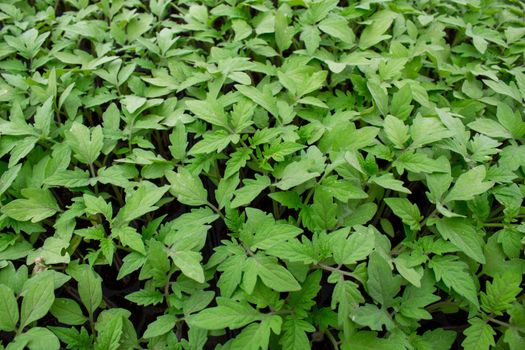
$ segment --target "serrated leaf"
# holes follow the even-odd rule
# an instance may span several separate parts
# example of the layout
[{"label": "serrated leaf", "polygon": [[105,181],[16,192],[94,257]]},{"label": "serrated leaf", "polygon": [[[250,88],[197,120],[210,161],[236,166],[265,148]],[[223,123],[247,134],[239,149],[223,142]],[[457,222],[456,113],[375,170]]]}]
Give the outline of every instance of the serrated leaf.
[{"label": "serrated leaf", "polygon": [[138,291],[137,291],[127,295],[126,299],[141,306],[154,305],[161,303],[165,299],[161,292],[157,290],[147,289],[143,289]]},{"label": "serrated leaf", "polygon": [[84,323],[88,320],[83,314],[78,303],[71,299],[65,298],[56,298],[49,312],[60,321],[59,322],[70,325],[80,325]]},{"label": "serrated leaf", "polygon": [[251,150],[245,148],[241,148],[236,151],[230,155],[230,159],[226,163],[226,167],[224,175],[225,178],[228,178],[235,174],[242,168],[246,165],[246,163],[250,158]]},{"label": "serrated leaf", "polygon": [[479,118],[474,121],[468,124],[468,127],[476,131],[491,137],[498,138],[510,138],[511,136],[510,132],[505,129],[502,125],[495,121],[487,118]]},{"label": "serrated leaf", "polygon": [[182,273],[188,277],[200,283],[204,283],[204,274],[202,266],[200,262],[202,260],[202,256],[199,253],[191,251],[178,251],[170,253],[170,255],[174,263],[177,267],[181,269]]},{"label": "serrated leaf", "polygon": [[480,165],[469,170],[458,177],[454,185],[447,195],[444,200],[446,202],[458,200],[472,200],[475,196],[485,192],[495,184],[489,181],[484,181],[486,174],[486,170],[484,166]]},{"label": "serrated leaf", "polygon": [[489,324],[479,318],[474,318],[469,320],[470,326],[465,329],[464,333],[466,337],[462,343],[465,350],[487,350],[494,346],[495,346],[494,336],[496,333]]},{"label": "serrated leaf", "polygon": [[429,264],[429,265],[433,270],[437,280],[442,280],[445,285],[464,297],[475,306],[479,308],[479,304],[477,296],[477,289],[472,276],[468,271],[468,266],[463,262],[452,256],[434,256]]},{"label": "serrated leaf", "polygon": [[48,274],[44,276],[30,286],[22,301],[20,316],[20,327],[23,328],[32,322],[40,319],[45,316],[51,307],[54,301],[54,283],[53,276]]},{"label": "serrated leaf", "polygon": [[240,328],[252,322],[262,319],[262,315],[246,303],[236,302],[232,300],[222,298],[218,298],[218,306],[206,309],[191,317],[188,321],[193,326],[211,330],[228,328],[233,329]]},{"label": "serrated leaf", "polygon": [[485,263],[485,257],[483,253],[483,240],[473,225],[465,219],[459,218],[443,218],[436,223],[437,230],[443,238],[450,241],[468,256],[480,263]]},{"label": "serrated leaf", "polygon": [[294,318],[288,318],[283,324],[282,328],[283,334],[280,340],[280,344],[281,344],[284,350],[306,350],[311,348],[308,337],[307,332],[312,332],[316,329],[312,325],[305,321]]},{"label": "serrated leaf", "polygon": [[98,158],[103,146],[104,137],[100,126],[91,129],[75,121],[70,128],[70,129],[65,132],[66,142],[69,145],[73,152],[75,157],[81,162],[87,164],[92,164]]},{"label": "serrated leaf", "polygon": [[123,321],[121,316],[115,316],[106,323],[104,328],[98,335],[95,344],[95,350],[117,350],[120,345],[120,341],[123,331]]},{"label": "serrated leaf", "polygon": [[153,322],[149,324],[146,330],[143,335],[143,339],[148,339],[166,334],[174,328],[177,321],[177,317],[167,314],[169,315],[164,315],[160,316]]},{"label": "serrated leaf", "polygon": [[437,160],[433,159],[422,153],[402,153],[397,160],[392,163],[399,169],[405,169],[412,172],[417,173],[426,173],[443,172],[447,170],[442,163],[447,161],[442,158]]},{"label": "serrated leaf", "polygon": [[421,214],[417,205],[411,203],[408,199],[404,198],[385,198],[384,201],[390,208],[394,213],[398,217],[413,230],[419,230],[421,226],[420,227],[420,222],[423,218]]},{"label": "serrated leaf", "polygon": [[390,36],[384,34],[388,29],[391,25],[396,14],[387,10],[383,10],[378,12],[377,12],[370,18],[371,24],[366,27],[361,34],[359,43],[359,47],[363,50],[375,45],[380,42],[386,39],[390,38]]},{"label": "serrated leaf", "polygon": [[391,173],[387,173],[382,175],[378,177],[373,177],[369,180],[377,184],[382,187],[404,193],[409,193],[410,195],[411,191],[403,186],[403,182],[399,180],[395,179]]},{"label": "serrated leaf", "polygon": [[91,315],[99,307],[102,301],[102,282],[100,277],[97,273],[92,270],[92,268],[86,265],[82,265],[81,273],[78,277],[78,292],[81,300],[83,304]]},{"label": "serrated leaf", "polygon": [[290,272],[271,258],[262,256],[258,256],[250,259],[255,260],[255,265],[257,268],[257,274],[265,285],[277,291],[282,292],[296,291],[302,288]]},{"label": "serrated leaf", "polygon": [[371,254],[368,265],[368,274],[367,287],[370,294],[374,299],[385,307],[390,306],[394,298],[400,289],[400,281],[399,276],[393,276],[390,266],[384,258],[375,252]]},{"label": "serrated leaf", "polygon": [[149,182],[142,182],[130,195],[126,197],[126,202],[123,208],[119,212],[115,219],[116,223],[127,223],[145,214],[158,208],[153,204],[156,204],[168,190],[169,186],[158,187]]},{"label": "serrated leaf", "polygon": [[177,197],[177,200],[183,204],[195,206],[207,204],[207,193],[203,186],[201,181],[198,177],[193,175],[185,168],[179,168],[178,173],[170,172],[166,173],[166,177],[171,184],[170,193]]},{"label": "serrated leaf", "polygon": [[0,284],[0,330],[8,332],[11,332],[15,330],[19,317],[18,305],[14,294],[13,290],[4,284]]},{"label": "serrated leaf", "polygon": [[512,272],[508,272],[501,275],[496,275],[491,283],[487,281],[486,288],[486,293],[482,292],[480,296],[482,308],[487,312],[499,315],[510,308],[512,304],[516,299],[517,295],[521,292],[522,288],[520,287],[522,279],[520,275]]},{"label": "serrated leaf", "polygon": [[376,107],[382,115],[386,115],[388,111],[388,95],[387,91],[378,81],[374,80],[368,80],[367,85],[368,89],[375,103]]},{"label": "serrated leaf", "polygon": [[403,122],[403,121],[391,115],[386,115],[383,126],[385,132],[389,140],[393,143],[396,148],[403,149],[405,142],[407,142],[409,138],[409,128]]},{"label": "serrated leaf", "polygon": [[27,198],[21,199],[17,199],[10,202],[2,207],[2,212],[15,220],[24,221],[38,222],[52,216],[60,210],[54,196],[51,191],[42,189],[30,188],[22,190],[22,194]]},{"label": "serrated leaf", "polygon": [[235,197],[231,203],[231,207],[234,208],[248,204],[254,199],[265,189],[271,184],[271,180],[266,176],[256,175],[255,179],[247,179],[243,181],[244,185],[245,186],[235,191]]},{"label": "serrated leaf", "polygon": [[349,28],[347,20],[343,17],[335,16],[330,16],[322,20],[318,25],[319,29],[325,33],[342,41],[348,44],[352,44],[355,38],[354,34],[350,28]]}]

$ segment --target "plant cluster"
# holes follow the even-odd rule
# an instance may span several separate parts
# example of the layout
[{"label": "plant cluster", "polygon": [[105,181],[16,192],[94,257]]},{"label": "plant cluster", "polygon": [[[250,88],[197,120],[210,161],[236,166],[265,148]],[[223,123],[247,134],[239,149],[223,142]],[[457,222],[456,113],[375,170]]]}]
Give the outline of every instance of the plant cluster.
[{"label": "plant cluster", "polygon": [[3,0],[0,9],[0,348],[37,350],[238,349],[444,350],[453,348],[521,350],[525,348],[524,254],[525,138],[525,4],[518,0],[281,0],[148,0]]}]

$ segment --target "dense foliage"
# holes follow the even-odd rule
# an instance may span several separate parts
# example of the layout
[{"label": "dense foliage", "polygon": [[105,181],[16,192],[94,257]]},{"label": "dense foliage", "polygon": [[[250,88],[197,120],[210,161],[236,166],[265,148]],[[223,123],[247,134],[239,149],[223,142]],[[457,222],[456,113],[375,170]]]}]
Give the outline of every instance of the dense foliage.
[{"label": "dense foliage", "polygon": [[443,350],[453,348],[472,350],[525,348],[524,254],[525,136],[524,108],[525,90],[525,4],[518,0],[405,0],[321,1],[217,0],[189,1],[147,0],[3,0],[0,4],[0,306],[0,348],[41,350],[70,349],[242,349]]}]

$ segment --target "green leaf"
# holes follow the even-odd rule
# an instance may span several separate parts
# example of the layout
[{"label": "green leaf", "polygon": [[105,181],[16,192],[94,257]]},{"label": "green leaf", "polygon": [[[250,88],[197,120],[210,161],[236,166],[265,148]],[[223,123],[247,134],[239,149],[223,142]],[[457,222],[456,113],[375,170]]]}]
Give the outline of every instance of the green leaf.
[{"label": "green leaf", "polygon": [[269,321],[264,320],[258,324],[251,324],[244,328],[239,335],[234,338],[231,342],[231,348],[240,350],[241,349],[258,349],[262,348],[264,349],[268,348],[271,332],[270,325]]},{"label": "green leaf", "polygon": [[124,224],[136,219],[147,213],[157,209],[155,205],[169,189],[169,186],[158,187],[151,183],[144,181],[137,188],[126,197],[126,203],[115,218],[116,225],[124,223]]},{"label": "green leaf", "polygon": [[407,225],[413,230],[419,230],[421,226],[420,227],[420,222],[423,218],[421,214],[417,205],[411,203],[408,199],[404,198],[385,198],[384,201],[390,208],[394,213],[397,216]]},{"label": "green leaf", "polygon": [[314,26],[306,25],[308,26],[304,26],[300,35],[300,39],[304,42],[306,49],[309,55],[313,55],[316,50],[318,49],[321,39],[320,35],[320,31]]},{"label": "green leaf", "polygon": [[46,184],[53,187],[68,187],[72,188],[79,187],[85,187],[91,184],[92,180],[91,181],[89,172],[76,168],[75,170],[60,170],[45,179],[44,182]]},{"label": "green leaf", "polygon": [[287,292],[300,290],[302,288],[290,272],[282,266],[277,263],[275,259],[264,256],[257,256],[249,259],[254,260],[257,268],[257,274],[265,285],[279,292]]},{"label": "green leaf", "polygon": [[483,253],[483,247],[484,243],[482,237],[480,236],[475,228],[468,220],[460,218],[443,218],[436,223],[437,230],[444,239],[451,241],[454,245],[468,256],[480,263],[485,264],[485,257]]},{"label": "green leaf", "polygon": [[509,271],[503,274],[494,276],[492,283],[487,282],[486,287],[486,293],[481,292],[480,296],[482,308],[488,313],[492,313],[497,315],[501,315],[505,311],[511,308],[512,304],[522,289],[521,286],[522,277],[518,274]]},{"label": "green leaf", "polygon": [[231,142],[235,143],[239,141],[239,136],[237,135],[228,134],[227,131],[219,130],[214,132],[209,132],[203,135],[203,139],[196,144],[190,149],[189,154],[191,155],[200,154],[204,154],[223,151]]},{"label": "green leaf", "polygon": [[276,185],[279,189],[283,190],[287,190],[291,188],[299,185],[303,183],[320,175],[320,173],[316,172],[309,172],[308,169],[305,169],[304,165],[299,162],[295,162],[288,165],[285,169],[283,173],[283,177],[281,179]]},{"label": "green leaf", "polygon": [[2,212],[13,219],[20,221],[30,221],[34,223],[41,221],[52,216],[60,210],[53,194],[51,191],[43,189],[32,188],[28,188],[21,191],[25,198],[26,199],[17,199],[10,202],[2,207]]},{"label": "green leaf", "polygon": [[272,115],[277,116],[279,115],[276,104],[275,100],[272,95],[266,92],[262,92],[256,88],[242,85],[235,85],[235,87],[240,93],[248,98],[252,101],[259,105],[272,114]]},{"label": "green leaf", "polygon": [[382,175],[378,177],[373,176],[375,177],[370,178],[370,181],[375,183],[380,186],[384,188],[389,189],[400,192],[409,194],[412,192],[411,191],[403,186],[403,182],[399,180],[395,179],[391,173],[387,173]]},{"label": "green leaf", "polygon": [[463,262],[458,260],[458,258],[453,256],[434,256],[429,263],[429,267],[433,270],[437,281],[442,280],[444,284],[465,298],[471,303],[479,309],[479,305],[477,295],[477,289],[473,277],[468,271],[468,266]]},{"label": "green leaf", "polygon": [[318,26],[320,30],[348,44],[352,44],[355,38],[353,31],[349,28],[347,20],[343,17],[332,15],[330,15],[319,23]]},{"label": "green leaf", "polygon": [[201,101],[193,100],[189,100],[185,102],[186,107],[198,118],[215,125],[225,128],[229,128],[227,116],[219,102],[212,100]]},{"label": "green leaf", "polygon": [[201,181],[198,177],[192,174],[184,167],[179,168],[177,173],[173,172],[167,172],[166,177],[171,184],[170,191],[172,195],[176,196],[178,201],[183,204],[195,206],[204,205],[207,203],[207,191],[205,190]]},{"label": "green leaf", "polygon": [[392,163],[399,169],[407,170],[416,173],[427,173],[442,172],[446,171],[446,166],[443,164],[447,162],[443,157],[437,160],[432,159],[423,153],[402,153],[397,160]]},{"label": "green leaf", "polygon": [[102,281],[99,275],[90,267],[86,265],[82,265],[81,268],[80,273],[77,278],[78,286],[78,291],[81,301],[88,311],[89,314],[93,314],[95,310],[99,307],[102,301]]},{"label": "green leaf", "polygon": [[[401,307],[399,311],[403,316],[415,319],[425,319],[429,320],[432,319],[432,314],[426,310],[427,306],[439,300],[441,298],[433,294],[436,290],[435,285],[434,287],[435,282],[430,273],[425,273],[420,276],[416,283],[412,283],[413,285],[405,288],[402,298]],[[400,268],[398,262],[406,259],[398,259],[396,261],[396,268]]]},{"label": "green leaf", "polygon": [[31,284],[23,298],[20,315],[20,328],[22,329],[32,322],[40,319],[45,316],[53,304],[55,298],[54,293],[54,282],[52,274],[47,274],[41,278],[39,278],[36,282]]},{"label": "green leaf", "polygon": [[375,305],[371,304],[366,304],[352,311],[351,317],[353,321],[362,326],[366,326],[372,330],[379,331],[383,330],[383,326],[385,326],[387,330],[394,328],[394,323],[390,318],[387,311],[379,308]]},{"label": "green leaf", "polygon": [[356,185],[349,181],[345,180],[339,180],[334,177],[326,177],[323,181],[321,186],[323,190],[340,201],[345,202],[352,199],[364,199],[368,197],[368,195],[360,186]]},{"label": "green leaf", "polygon": [[423,349],[446,350],[451,349],[456,337],[457,333],[454,331],[444,330],[442,329],[428,330],[415,341],[415,345]]},{"label": "green leaf", "polygon": [[493,120],[486,118],[479,118],[474,121],[468,124],[468,127],[478,132],[494,138],[511,138],[511,134],[501,125],[497,122]]},{"label": "green leaf", "polygon": [[386,260],[380,255],[374,252],[370,256],[368,267],[368,279],[366,284],[369,293],[374,299],[385,307],[392,305],[392,301],[399,291],[400,289],[400,280],[399,276],[393,276],[390,266]]},{"label": "green leaf", "polygon": [[331,230],[337,225],[337,206],[329,192],[322,187],[317,187],[314,193],[314,203],[309,207],[303,209],[300,214],[305,219],[305,225],[313,231],[320,230]]},{"label": "green leaf", "polygon": [[215,330],[227,328],[233,329],[240,328],[248,324],[262,319],[263,315],[253,308],[244,302],[238,302],[223,298],[218,298],[217,300],[218,306],[206,309],[195,315],[192,315],[187,321],[193,326],[210,330]]},{"label": "green leaf", "polygon": [[20,160],[26,156],[32,151],[36,144],[38,140],[35,136],[30,136],[22,139],[15,145],[11,151],[11,155],[9,160],[8,167],[11,168],[15,166]]},{"label": "green leaf", "polygon": [[117,236],[122,244],[123,245],[129,247],[134,250],[142,254],[146,254],[143,238],[134,228],[126,226],[122,227],[119,227],[112,230],[112,236]]},{"label": "green leaf", "polygon": [[160,303],[164,300],[164,296],[158,290],[150,289],[143,289],[138,291],[137,291],[127,295],[126,299],[138,305],[145,306],[151,305],[155,305]]},{"label": "green leaf", "polygon": [[496,333],[491,326],[481,319],[477,317],[469,320],[470,326],[464,330],[464,334],[466,337],[461,344],[465,350],[486,350],[490,349],[495,346],[494,336]]},{"label": "green leaf", "polygon": [[100,125],[92,129],[89,128],[84,125],[74,121],[70,129],[65,131],[65,140],[74,153],[75,157],[81,162],[85,164],[93,164],[98,157],[103,147],[104,136]]},{"label": "green leaf", "polygon": [[34,117],[34,124],[35,128],[41,131],[42,135],[46,136],[49,134],[50,130],[51,123],[53,119],[54,115],[53,107],[52,102],[53,104],[53,97],[49,97],[44,103],[43,105],[38,108],[36,113]]},{"label": "green leaf", "polygon": [[511,133],[513,138],[521,138],[525,133],[525,123],[522,119],[518,112],[515,113],[508,104],[502,103],[497,105],[497,118],[500,124],[506,128]]},{"label": "green leaf", "polygon": [[309,323],[303,320],[297,319],[293,317],[288,317],[284,322],[282,328],[283,333],[280,339],[280,343],[282,346],[283,350],[307,350],[311,348],[308,337],[306,333],[315,331],[315,327],[314,327]]},{"label": "green leaf", "polygon": [[257,230],[253,239],[252,240],[250,248],[254,250],[259,249],[265,250],[270,249],[276,245],[280,244],[288,240],[290,240],[302,233],[302,229],[292,225],[280,223],[274,223],[272,224],[265,224],[260,226]]},{"label": "green leaf", "polygon": [[120,101],[124,107],[129,113],[133,114],[147,102],[147,99],[143,97],[133,95],[130,95],[126,96]]},{"label": "green leaf", "polygon": [[188,277],[202,284],[205,281],[204,274],[200,261],[202,260],[202,256],[199,253],[190,251],[178,251],[170,253],[170,255],[174,263],[177,267],[181,269],[182,273]]},{"label": "green leaf", "polygon": [[387,10],[383,10],[377,12],[370,18],[371,24],[366,27],[361,34],[359,44],[359,48],[363,50],[375,45],[380,42],[386,39],[390,38],[390,35],[384,35],[391,25],[395,17],[395,13]]},{"label": "green leaf", "polygon": [[409,84],[404,84],[397,92],[393,94],[390,107],[390,113],[394,116],[402,120],[407,120],[414,107],[411,105],[412,99],[412,92]]},{"label": "green leaf", "polygon": [[6,171],[0,176],[0,199],[2,195],[9,187],[10,187],[17,177],[17,176],[20,171],[22,165],[20,164],[10,168]]},{"label": "green leaf", "polygon": [[60,321],[59,322],[70,325],[81,325],[85,323],[88,319],[83,314],[78,303],[71,299],[65,298],[56,298],[49,312]]},{"label": "green leaf", "polygon": [[186,152],[187,144],[188,146],[187,140],[187,136],[186,129],[184,125],[181,121],[178,121],[170,134],[169,138],[171,145],[167,148],[169,148],[170,152],[174,159],[181,160],[185,158]]},{"label": "green leaf", "polygon": [[[346,237],[348,231],[343,229],[333,232],[330,234],[333,238],[331,242],[335,261],[340,264],[353,264],[358,261],[366,259],[372,252],[374,250],[375,244],[374,232],[370,229],[366,229],[361,227],[356,227],[354,232],[347,238]],[[336,235],[341,236],[336,238]]]},{"label": "green leaf", "polygon": [[445,197],[444,202],[447,202],[459,200],[470,200],[480,194],[484,193],[494,185],[494,182],[484,180],[486,176],[486,170],[484,166],[480,165],[469,170],[458,177],[453,187]]},{"label": "green leaf", "polygon": [[505,84],[505,82],[501,81],[502,80],[497,81],[485,79],[483,82],[494,91],[497,93],[508,96],[512,98],[521,104],[522,98],[520,95],[518,90],[514,84],[514,86]]},{"label": "green leaf", "polygon": [[399,149],[403,149],[405,142],[407,142],[409,138],[409,128],[404,124],[402,120],[391,115],[387,115],[384,121],[383,126],[385,133],[389,140],[393,143],[395,147]]},{"label": "green leaf", "polygon": [[244,39],[250,36],[252,32],[252,29],[248,23],[241,19],[236,19],[232,21],[232,27],[235,33],[235,37],[234,39],[235,41],[239,41]]},{"label": "green leaf", "polygon": [[131,252],[123,258],[123,263],[118,273],[117,280],[119,280],[136,270],[143,266],[147,259],[146,257],[141,254],[135,252]]},{"label": "green leaf", "polygon": [[[25,344],[29,350],[56,350],[60,349],[60,342],[56,335],[49,330],[45,328],[39,327],[33,327],[26,332],[18,336],[12,344],[21,345],[23,350]],[[8,347],[9,350],[11,343]]]},{"label": "green leaf", "polygon": [[386,116],[388,109],[388,94],[386,89],[382,86],[380,84],[377,80],[371,80],[368,80],[367,85],[369,91],[375,103],[376,107],[382,115]]},{"label": "green leaf", "polygon": [[375,332],[362,331],[358,331],[351,334],[346,343],[342,347],[343,350],[383,350],[400,349],[404,346],[398,343],[394,343],[382,338],[378,338]]},{"label": "green leaf", "polygon": [[281,52],[289,48],[292,43],[292,38],[294,34],[293,28],[288,26],[288,21],[284,12],[281,8],[276,11],[275,16],[275,37],[277,46]]},{"label": "green leaf", "polygon": [[155,321],[149,324],[143,336],[144,339],[148,339],[166,334],[175,328],[175,326],[177,319],[175,316],[167,314],[168,315],[163,315],[158,317]]},{"label": "green leaf", "polygon": [[104,328],[100,331],[97,337],[95,344],[95,350],[117,350],[120,346],[120,340],[122,336],[123,332],[123,319],[121,315],[117,315],[112,317],[109,321],[104,324]]},{"label": "green leaf", "polygon": [[251,150],[243,148],[238,149],[230,155],[230,159],[226,163],[226,167],[224,175],[224,178],[229,178],[233,175],[239,172],[239,170],[245,166],[247,161],[250,160]]},{"label": "green leaf", "polygon": [[83,194],[84,203],[86,207],[86,211],[88,214],[95,215],[100,213],[104,215],[106,218],[111,219],[112,215],[112,209],[111,205],[106,202],[102,197],[98,196],[98,197],[87,194]]},{"label": "green leaf", "polygon": [[252,201],[265,189],[270,186],[271,180],[266,176],[256,175],[255,179],[247,179],[243,180],[244,185],[245,186],[235,191],[235,197],[231,203],[231,207],[234,208],[248,204]]},{"label": "green leaf", "polygon": [[409,146],[413,149],[419,148],[424,145],[436,142],[451,136],[451,132],[446,128],[442,124],[440,121],[434,118],[424,118],[419,116],[414,119],[412,126],[410,128],[410,132],[412,139],[412,144]]},{"label": "green leaf", "polygon": [[19,317],[18,305],[14,294],[12,290],[4,284],[0,284],[0,330],[4,331],[9,332],[16,330],[16,325],[18,321]]}]

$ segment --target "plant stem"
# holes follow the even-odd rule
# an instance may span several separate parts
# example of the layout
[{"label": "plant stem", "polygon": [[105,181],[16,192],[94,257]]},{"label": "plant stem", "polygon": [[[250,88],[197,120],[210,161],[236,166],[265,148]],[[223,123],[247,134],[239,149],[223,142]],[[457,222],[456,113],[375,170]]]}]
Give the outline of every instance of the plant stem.
[{"label": "plant stem", "polygon": [[342,275],[350,277],[361,282],[359,277],[356,275],[350,272],[341,270],[337,268],[331,267],[331,266],[320,263],[316,265],[315,266],[330,272],[336,272]]},{"label": "plant stem", "polygon": [[490,318],[489,321],[497,324],[508,328],[512,328],[512,325],[508,323],[501,321],[498,320],[494,318]]},{"label": "plant stem", "polygon": [[482,225],[485,227],[505,227],[506,225],[507,224],[499,223],[486,223]]},{"label": "plant stem", "polygon": [[218,208],[214,205],[212,203],[208,202],[207,205],[209,207],[219,215],[223,221],[226,221],[226,218],[219,208]]},{"label": "plant stem", "polygon": [[[89,170],[90,168],[91,177],[95,178],[96,176],[96,172],[94,168],[93,163],[89,163]],[[96,181],[94,187],[95,190],[95,194],[98,195],[99,193],[98,187],[98,183]]]},{"label": "plant stem", "polygon": [[339,346],[337,341],[330,331],[327,328],[326,331],[324,333],[330,341],[332,345],[334,350],[339,350]]}]

